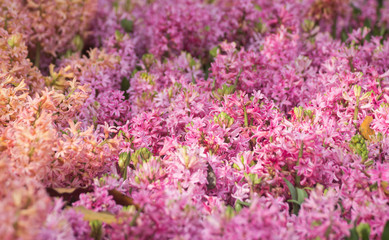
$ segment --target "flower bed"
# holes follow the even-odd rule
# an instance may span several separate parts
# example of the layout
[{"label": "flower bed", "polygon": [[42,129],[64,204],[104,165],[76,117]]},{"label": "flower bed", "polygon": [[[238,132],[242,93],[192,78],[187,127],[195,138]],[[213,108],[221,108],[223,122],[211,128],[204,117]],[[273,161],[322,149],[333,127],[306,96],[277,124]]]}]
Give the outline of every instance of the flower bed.
[{"label": "flower bed", "polygon": [[1,239],[297,239],[389,239],[389,2],[380,0],[126,0],[16,0],[0,2],[0,233]]}]

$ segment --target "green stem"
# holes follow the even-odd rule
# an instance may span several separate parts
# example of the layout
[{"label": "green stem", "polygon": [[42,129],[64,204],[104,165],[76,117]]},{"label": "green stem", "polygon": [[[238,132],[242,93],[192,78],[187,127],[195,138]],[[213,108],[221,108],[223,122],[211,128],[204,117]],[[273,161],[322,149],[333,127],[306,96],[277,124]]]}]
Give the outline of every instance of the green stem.
[{"label": "green stem", "polygon": [[215,77],[213,77],[212,90],[214,90],[215,89],[216,81]]},{"label": "green stem", "polygon": [[136,213],[133,217],[130,223],[130,226],[135,226],[137,218],[140,216],[140,212],[144,209],[143,208],[139,208],[141,209],[138,209]]},{"label": "green stem", "polygon": [[348,59],[351,72],[355,72],[355,69],[353,64],[353,60],[351,57]]},{"label": "green stem", "polygon": [[[297,161],[296,166],[299,166],[299,162],[301,157],[302,159],[304,144],[304,142],[301,142],[301,144],[299,152]],[[296,170],[296,174],[295,181],[296,186],[300,186],[301,177],[298,174]]]},{"label": "green stem", "polygon": [[337,14],[334,19],[334,20],[333,24],[331,28],[333,28],[331,30],[331,34],[334,40],[335,38],[336,40],[336,32],[337,18]]},{"label": "green stem", "polygon": [[192,72],[191,76],[192,78],[192,83],[195,84],[196,84],[196,81],[194,76]]},{"label": "green stem", "polygon": [[124,7],[124,8],[128,13],[131,9],[131,0],[126,0]]},{"label": "green stem", "polygon": [[4,22],[4,28],[7,32],[8,30],[8,18],[6,15]]},{"label": "green stem", "polygon": [[237,87],[240,76],[243,70],[242,68],[241,68],[236,78],[234,85],[235,89]]},{"label": "green stem", "polygon": [[383,152],[382,141],[380,144],[379,155],[379,159],[382,164],[383,162],[382,156]]},{"label": "green stem", "polygon": [[127,167],[129,166],[131,157],[131,152],[127,152],[129,153],[127,154],[123,168],[121,170],[121,174],[123,179],[126,180],[127,178]]},{"label": "green stem", "polygon": [[34,63],[34,64],[38,69],[40,64],[41,46],[40,43],[37,43],[36,48]]},{"label": "green stem", "polygon": [[247,127],[249,126],[248,122],[248,118],[246,106],[245,104],[243,108],[244,112],[244,126]]},{"label": "green stem", "polygon": [[[356,106],[354,112],[353,120],[356,121],[358,120],[359,104],[359,96],[356,100]],[[357,124],[354,122],[355,127],[357,127]]]}]

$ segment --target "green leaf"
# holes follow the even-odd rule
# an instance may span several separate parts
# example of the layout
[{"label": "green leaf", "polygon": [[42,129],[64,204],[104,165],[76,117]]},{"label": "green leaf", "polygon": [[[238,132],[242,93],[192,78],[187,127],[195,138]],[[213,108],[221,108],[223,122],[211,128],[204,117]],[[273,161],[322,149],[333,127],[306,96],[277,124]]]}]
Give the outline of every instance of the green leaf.
[{"label": "green leaf", "polygon": [[258,177],[255,173],[255,177],[256,177],[253,183],[255,185],[260,184],[262,180],[263,176],[262,175],[259,179]]},{"label": "green leaf", "polygon": [[297,190],[297,200],[300,205],[304,202],[305,198],[309,197],[308,196],[308,195],[305,190],[304,190],[300,188],[295,189]]},{"label": "green leaf", "polygon": [[245,105],[243,106],[244,114],[244,125],[245,127],[249,127],[248,118],[247,110]]},{"label": "green leaf", "polygon": [[244,202],[239,200],[236,200],[235,205],[235,209],[238,214],[242,209],[244,206],[249,207],[251,206],[251,203]]},{"label": "green leaf", "polygon": [[255,4],[254,8],[258,11],[262,11],[261,5],[260,7],[258,4]]},{"label": "green leaf", "polygon": [[349,230],[350,231],[350,235],[347,239],[346,237],[346,240],[359,240],[359,237],[355,227]]},{"label": "green leaf", "polygon": [[73,39],[72,42],[75,47],[76,47],[76,51],[80,51],[79,52],[83,50],[84,46],[84,41],[82,37],[81,36],[77,34]]},{"label": "green leaf", "polygon": [[231,206],[227,206],[226,211],[226,215],[228,219],[230,219],[234,217],[235,215],[235,211]]},{"label": "green leaf", "polygon": [[116,41],[120,41],[118,42],[122,41],[122,40],[124,36],[124,34],[122,34],[118,29],[117,31],[116,29],[115,34]]},{"label": "green leaf", "polygon": [[241,204],[237,201],[235,204],[235,210],[238,214],[242,209],[243,208]]},{"label": "green leaf", "polygon": [[238,169],[236,170],[240,170],[239,166],[235,163],[233,163],[233,168]]},{"label": "green leaf", "polygon": [[389,220],[388,220],[385,225],[382,235],[381,240],[388,240],[389,238]]},{"label": "green leaf", "polygon": [[298,200],[297,197],[297,195],[295,187],[285,178],[282,179],[284,180],[288,187],[293,200]]},{"label": "green leaf", "polygon": [[386,29],[383,25],[380,30],[380,32],[379,36],[384,36],[386,31]]},{"label": "green leaf", "polygon": [[213,48],[212,48],[209,53],[210,53],[210,54],[214,59],[217,55],[218,51],[218,46],[217,46]]},{"label": "green leaf", "polygon": [[247,174],[248,173],[244,173],[245,176],[247,176],[245,177],[249,179],[251,184],[254,185],[260,184],[262,179],[262,177],[260,178],[258,178],[258,175],[253,173]]},{"label": "green leaf", "polygon": [[292,199],[288,199],[290,200],[287,200],[287,202],[295,203],[296,204],[301,204],[296,200]]},{"label": "green leaf", "polygon": [[130,82],[128,78],[124,77],[123,76],[121,83],[121,89],[119,90],[123,91],[127,91],[128,90],[130,86]]},{"label": "green leaf", "polygon": [[252,205],[249,203],[238,200],[237,201],[238,203],[244,206],[250,207]]},{"label": "green leaf", "polygon": [[371,231],[370,228],[369,224],[365,223],[360,223],[356,228],[357,234],[358,232],[359,238],[360,236],[362,240],[369,240],[370,232]]},{"label": "green leaf", "polygon": [[300,204],[298,200],[298,196],[296,190],[296,188],[285,178],[283,178],[289,189],[293,201],[291,201],[293,204],[293,213],[297,216],[300,208]]},{"label": "green leaf", "polygon": [[120,23],[121,25],[121,26],[125,32],[129,33],[133,32],[133,21],[126,19],[122,19]]}]

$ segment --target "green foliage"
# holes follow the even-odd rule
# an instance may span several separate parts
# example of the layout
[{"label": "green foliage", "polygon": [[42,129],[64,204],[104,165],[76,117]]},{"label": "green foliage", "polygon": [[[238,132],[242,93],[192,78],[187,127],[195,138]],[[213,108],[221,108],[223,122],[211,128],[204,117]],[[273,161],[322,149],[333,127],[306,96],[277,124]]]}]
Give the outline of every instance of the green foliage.
[{"label": "green foliage", "polygon": [[225,95],[229,95],[232,94],[236,90],[236,86],[235,85],[231,85],[223,84],[222,88],[217,89],[217,90],[212,92],[214,97],[219,100],[221,100]]},{"label": "green foliage", "polygon": [[231,127],[234,122],[234,118],[230,117],[227,113],[223,112],[222,112],[219,114],[214,116],[214,121],[215,123],[220,125],[221,127],[225,126],[227,128]]},{"label": "green foliage", "polygon": [[217,46],[215,47],[213,47],[209,52],[210,56],[213,58],[215,58],[217,56],[219,47]]},{"label": "green foliage", "polygon": [[154,55],[149,53],[147,53],[142,56],[142,61],[144,65],[145,66],[147,71],[148,71],[153,64],[157,62]]},{"label": "green foliage", "polygon": [[83,50],[84,46],[84,42],[82,38],[78,33],[73,39],[72,42],[75,47],[76,47],[76,51],[79,52]]},{"label": "green foliage", "polygon": [[358,234],[359,237],[363,240],[369,240],[370,232],[371,230],[369,224],[365,223],[361,223],[357,226],[356,230]]},{"label": "green foliage", "polygon": [[388,220],[385,225],[384,228],[382,235],[381,240],[388,240],[389,238],[389,220]]},{"label": "green foliage", "polygon": [[350,232],[350,236],[345,240],[368,240],[370,239],[370,235],[371,229],[368,223],[361,223],[357,226],[355,226],[355,223],[353,228],[349,230]]},{"label": "green foliage", "polygon": [[250,181],[251,185],[255,186],[256,185],[260,184],[262,180],[262,177],[259,178],[257,174],[251,173],[250,174],[244,173],[245,177]]},{"label": "green foliage", "polygon": [[234,217],[235,215],[235,209],[233,207],[229,206],[227,206],[226,211],[225,213],[227,218],[230,219]]},{"label": "green foliage", "polygon": [[285,178],[283,178],[290,192],[292,199],[288,200],[289,203],[290,201],[293,205],[293,206],[292,210],[295,215],[298,215],[299,210],[301,205],[308,196],[307,192],[303,189],[294,187],[292,183],[290,182]]},{"label": "green foliage", "polygon": [[244,207],[240,204],[240,200],[238,203],[238,200],[235,204],[235,210],[238,214],[242,209]]},{"label": "green foliage", "polygon": [[296,117],[299,121],[301,121],[305,119],[308,119],[313,120],[315,117],[312,110],[306,110],[301,106],[297,107],[296,106],[293,110]]},{"label": "green foliage", "polygon": [[302,24],[302,28],[305,32],[309,32],[313,30],[315,26],[315,22],[314,21],[309,19],[305,19]]},{"label": "green foliage", "polygon": [[243,208],[244,207],[249,207],[252,205],[249,203],[238,200],[235,202],[235,209],[238,214]]},{"label": "green foliage", "polygon": [[139,164],[137,163],[141,164],[146,161],[150,159],[152,155],[152,153],[146,148],[139,148],[141,149],[137,149],[131,156],[131,162],[134,166],[135,167]]},{"label": "green foliage", "polygon": [[128,78],[124,77],[122,77],[121,85],[121,89],[120,90],[124,92],[123,94],[125,97],[125,99],[129,99],[129,95],[126,91],[130,88],[130,82]]},{"label": "green foliage", "polygon": [[128,33],[132,33],[133,31],[133,26],[134,24],[132,20],[124,19],[122,19],[120,23],[122,28],[123,28],[124,31]]}]

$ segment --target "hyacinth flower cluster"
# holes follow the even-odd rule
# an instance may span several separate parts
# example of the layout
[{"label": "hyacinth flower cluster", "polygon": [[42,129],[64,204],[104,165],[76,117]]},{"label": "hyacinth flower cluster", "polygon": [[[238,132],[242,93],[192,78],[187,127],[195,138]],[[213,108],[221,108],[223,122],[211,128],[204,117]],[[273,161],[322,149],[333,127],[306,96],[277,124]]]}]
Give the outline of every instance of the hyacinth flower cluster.
[{"label": "hyacinth flower cluster", "polygon": [[52,0],[0,1],[0,235],[4,239],[320,239],[389,239],[389,59],[389,2],[380,0],[174,0]]}]

